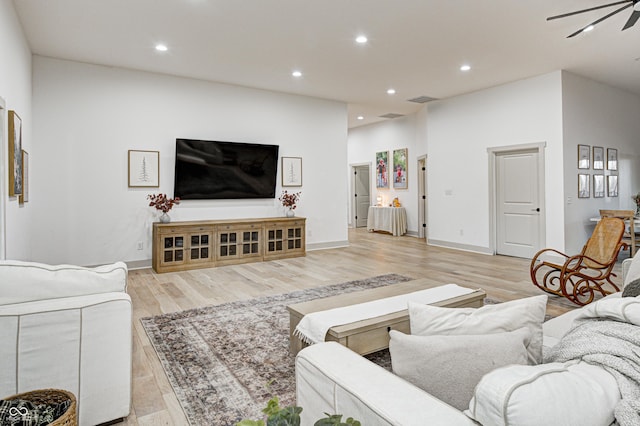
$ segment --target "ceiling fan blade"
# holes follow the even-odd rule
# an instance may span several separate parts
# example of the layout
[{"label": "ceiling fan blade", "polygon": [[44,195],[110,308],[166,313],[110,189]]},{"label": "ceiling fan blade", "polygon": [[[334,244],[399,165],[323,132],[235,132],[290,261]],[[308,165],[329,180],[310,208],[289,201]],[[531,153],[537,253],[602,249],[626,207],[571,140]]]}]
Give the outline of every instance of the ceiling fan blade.
[{"label": "ceiling fan blade", "polygon": [[634,0],[622,0],[616,2],[604,5],[594,7],[577,11],[549,17],[545,20],[549,21],[552,20],[566,17],[591,11],[609,7],[621,4],[628,3],[632,3]]},{"label": "ceiling fan blade", "polygon": [[577,31],[567,36],[567,38],[571,38],[582,32],[582,31],[590,26],[594,26],[601,22],[618,13],[628,8],[633,6],[633,2],[628,4],[618,9],[587,25],[583,27]]},{"label": "ceiling fan blade", "polygon": [[633,26],[637,22],[640,17],[640,11],[634,10],[634,12],[633,12],[628,20],[622,30],[625,30]]}]

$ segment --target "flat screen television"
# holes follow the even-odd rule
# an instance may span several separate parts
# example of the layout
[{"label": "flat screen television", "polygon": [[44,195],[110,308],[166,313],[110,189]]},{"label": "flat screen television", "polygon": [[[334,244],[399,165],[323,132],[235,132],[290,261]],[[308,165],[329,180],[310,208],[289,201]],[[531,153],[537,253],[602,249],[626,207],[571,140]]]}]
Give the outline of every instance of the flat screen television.
[{"label": "flat screen television", "polygon": [[244,199],[275,198],[278,155],[279,146],[247,143],[185,139],[178,138],[176,142],[176,150],[174,188],[174,197],[178,197],[183,200],[196,199]]}]

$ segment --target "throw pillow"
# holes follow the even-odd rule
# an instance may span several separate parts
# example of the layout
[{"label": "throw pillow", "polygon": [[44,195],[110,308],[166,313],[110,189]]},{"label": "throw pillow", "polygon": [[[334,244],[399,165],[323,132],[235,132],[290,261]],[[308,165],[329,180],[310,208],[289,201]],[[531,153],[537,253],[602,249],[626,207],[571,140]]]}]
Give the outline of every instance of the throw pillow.
[{"label": "throw pillow", "polygon": [[409,312],[411,335],[433,335],[486,334],[513,331],[526,326],[531,332],[531,339],[527,346],[530,364],[537,364],[542,362],[542,345],[543,339],[542,324],[545,317],[547,298],[546,294],[492,305],[487,305],[480,308],[446,308],[409,302]]},{"label": "throw pillow", "polygon": [[622,295],[622,297],[635,297],[639,295],[640,295],[640,278],[637,278],[625,286]]},{"label": "throw pillow", "polygon": [[468,409],[476,385],[485,374],[499,367],[514,364],[526,364],[528,357],[526,346],[531,337],[531,332],[524,327],[516,331],[492,334],[474,335],[417,336],[409,335],[394,330],[390,331],[389,349],[394,373],[444,402],[460,410]]}]

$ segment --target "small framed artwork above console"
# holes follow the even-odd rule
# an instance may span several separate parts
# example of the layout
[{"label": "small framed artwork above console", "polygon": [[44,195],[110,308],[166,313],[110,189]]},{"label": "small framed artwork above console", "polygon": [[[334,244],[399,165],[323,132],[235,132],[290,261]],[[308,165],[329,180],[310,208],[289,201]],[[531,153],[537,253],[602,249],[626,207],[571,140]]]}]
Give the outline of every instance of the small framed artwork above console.
[{"label": "small framed artwork above console", "polygon": [[298,187],[302,186],[302,157],[282,157],[281,162],[282,160],[282,187]]},{"label": "small framed artwork above console", "polygon": [[128,187],[159,187],[159,151],[151,151],[129,150],[128,153]]}]

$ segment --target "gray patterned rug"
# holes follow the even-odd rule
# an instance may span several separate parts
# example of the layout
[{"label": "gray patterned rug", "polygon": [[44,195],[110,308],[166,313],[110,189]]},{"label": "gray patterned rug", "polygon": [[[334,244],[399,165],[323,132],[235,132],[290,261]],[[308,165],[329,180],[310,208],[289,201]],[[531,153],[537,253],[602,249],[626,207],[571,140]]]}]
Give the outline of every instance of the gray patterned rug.
[{"label": "gray patterned rug", "polygon": [[[257,419],[262,417],[261,410],[272,396],[278,396],[282,406],[295,404],[294,358],[288,352],[289,318],[286,305],[334,295],[406,281],[411,279],[394,273],[372,278],[289,293],[252,299],[140,319],[160,359],[164,369],[190,424],[195,426],[212,425],[218,426],[231,425],[245,418]],[[389,366],[388,350],[369,356],[372,361],[385,366]]]}]

